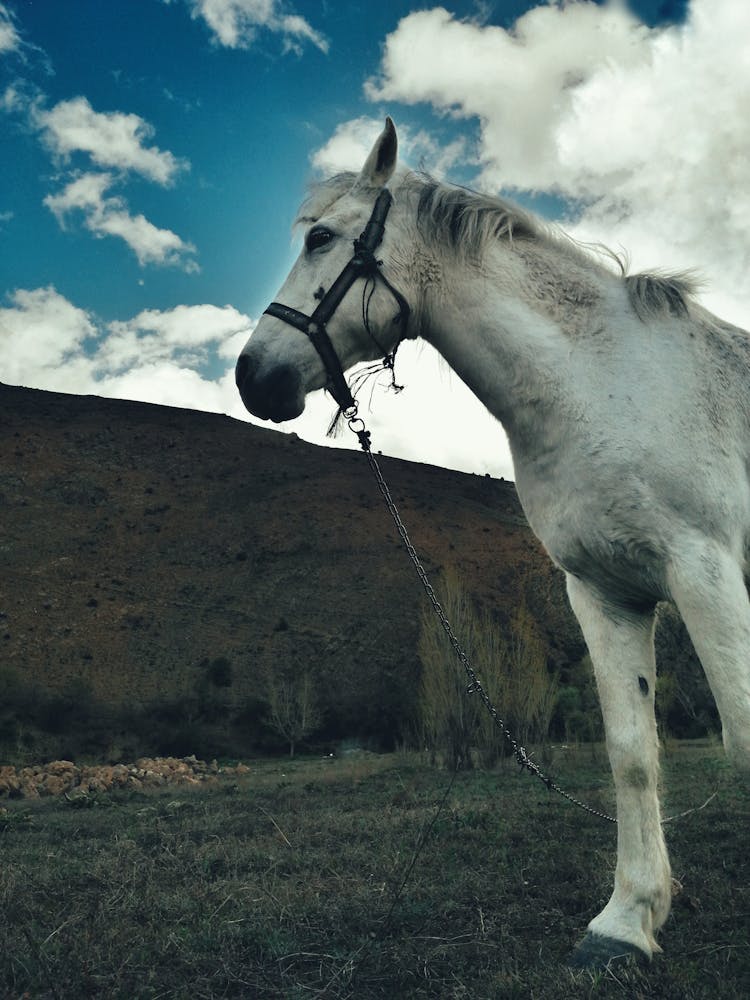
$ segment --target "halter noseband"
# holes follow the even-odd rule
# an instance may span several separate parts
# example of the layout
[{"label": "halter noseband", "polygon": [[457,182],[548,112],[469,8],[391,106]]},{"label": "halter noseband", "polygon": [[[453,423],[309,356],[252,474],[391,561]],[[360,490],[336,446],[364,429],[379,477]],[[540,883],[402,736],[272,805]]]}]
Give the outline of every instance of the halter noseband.
[{"label": "halter noseband", "polygon": [[[381,280],[397,302],[399,310],[392,322],[401,324],[402,331],[406,330],[410,308],[404,297],[393,287],[380,270],[382,262],[375,257],[375,251],[383,239],[386,218],[392,202],[392,194],[384,187],[378,196],[368,223],[359,238],[353,241],[354,254],[310,315],[278,302],[271,302],[265,313],[283,321],[306,334],[320,357],[328,376],[328,389],[341,410],[345,412],[357,407],[344,375],[343,368],[326,329],[326,325],[353,284],[361,277]],[[369,332],[366,303],[363,312],[364,323]]]}]

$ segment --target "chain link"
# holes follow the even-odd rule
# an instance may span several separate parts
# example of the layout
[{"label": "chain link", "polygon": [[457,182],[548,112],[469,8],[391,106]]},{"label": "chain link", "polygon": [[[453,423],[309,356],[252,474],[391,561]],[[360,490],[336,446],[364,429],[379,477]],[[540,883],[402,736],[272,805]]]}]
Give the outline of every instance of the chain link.
[{"label": "chain link", "polygon": [[404,524],[371,448],[370,433],[366,429],[364,422],[357,414],[356,403],[344,413],[349,427],[358,439],[400,537],[407,551],[429,601],[468,679],[467,693],[478,695],[511,750],[518,764],[542,782],[548,790],[555,792],[577,807],[594,816],[610,823],[617,823],[617,819],[582,802],[556,784],[529,756],[526,750],[511,733],[486,693],[448,619],[423,566]]}]

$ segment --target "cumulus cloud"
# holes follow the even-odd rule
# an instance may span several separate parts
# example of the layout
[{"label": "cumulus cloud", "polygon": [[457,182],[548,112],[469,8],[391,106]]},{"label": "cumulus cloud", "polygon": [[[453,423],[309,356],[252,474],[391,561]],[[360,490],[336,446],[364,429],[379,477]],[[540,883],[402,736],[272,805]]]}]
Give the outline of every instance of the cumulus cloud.
[{"label": "cumulus cloud", "polygon": [[189,272],[198,271],[198,266],[193,257],[197,249],[169,229],[159,229],[141,214],[133,216],[129,211],[126,202],[122,197],[105,194],[115,181],[110,173],[87,173],[72,180],[60,193],[46,196],[43,201],[56,217],[60,225],[64,227],[70,214],[77,211],[83,213],[85,227],[98,237],[113,236],[121,238],[135,254],[141,266],[151,264],[177,266]]},{"label": "cumulus cloud", "polygon": [[233,371],[235,359],[254,326],[250,318],[230,306],[181,305],[169,310],[147,310],[128,320],[102,324],[90,313],[77,307],[51,286],[29,290],[18,289],[9,296],[9,306],[0,308],[0,379],[8,383],[75,393],[86,393],[243,415],[243,410],[234,386]]},{"label": "cumulus cloud", "polygon": [[[334,133],[323,146],[314,152],[311,157],[312,166],[324,175],[331,175],[343,171],[360,170],[375,140],[383,128],[383,119],[366,116],[362,116],[337,125]],[[466,161],[466,140],[459,139],[442,147],[426,130],[415,130],[402,126],[399,130],[399,153],[401,161],[417,168],[423,162],[428,163],[431,172],[438,177],[445,175],[457,162]]]},{"label": "cumulus cloud", "polygon": [[99,211],[105,200],[105,193],[113,182],[113,177],[109,174],[87,173],[70,182],[59,194],[46,196],[43,203],[53,212],[61,226],[65,225],[66,215],[75,210],[93,214]]},{"label": "cumulus cloud", "polygon": [[179,356],[183,362],[191,361],[194,366],[205,361],[208,346],[218,345],[223,355],[225,342],[241,336],[247,339],[251,327],[249,319],[231,306],[220,307],[204,304],[195,306],[180,305],[168,311],[145,310],[129,321],[118,321],[110,324],[109,334],[97,353],[97,361],[111,371],[121,371],[143,362],[160,363]]},{"label": "cumulus cloud", "polygon": [[750,313],[750,292],[742,292],[750,256],[747,234],[750,217],[750,134],[746,126],[750,97],[750,67],[746,41],[750,34],[750,6],[727,0],[692,0],[686,24],[648,29],[617,1],[603,7],[585,1],[536,7],[520,18],[510,30],[458,18],[442,7],[407,15],[387,38],[379,74],[367,82],[366,91],[371,100],[428,103],[440,113],[479,121],[481,170],[476,181],[486,190],[539,190],[559,193],[578,205],[574,235],[626,247],[635,267],[700,268],[716,291],[712,303],[729,309],[737,322]]},{"label": "cumulus cloud", "polygon": [[52,287],[16,291],[10,296],[10,306],[0,309],[0,380],[14,384],[29,384],[25,381],[36,371],[44,373],[42,377],[54,380],[56,373],[82,355],[84,342],[96,334],[96,327],[87,312],[73,305]]},{"label": "cumulus cloud", "polygon": [[147,362],[118,375],[101,377],[96,383],[96,394],[113,398],[124,398],[163,405],[195,409],[212,412],[229,413],[238,408],[233,378],[225,376],[216,380],[207,378],[191,367],[182,366],[173,362]]},{"label": "cumulus cloud", "polygon": [[33,114],[35,125],[40,129],[43,141],[53,154],[65,159],[75,152],[84,152],[97,166],[135,172],[161,185],[170,183],[178,170],[185,167],[185,163],[177,159],[172,153],[145,144],[154,134],[154,128],[138,115],[116,111],[96,112],[85,97],[80,96],[70,100],[62,101],[49,110],[35,108]]},{"label": "cumulus cloud", "polygon": [[97,167],[110,167],[107,172],[67,170],[68,183],[61,191],[46,196],[43,201],[64,228],[72,213],[81,213],[86,229],[98,237],[110,236],[120,238],[133,252],[142,266],[153,264],[179,267],[188,272],[198,271],[195,246],[169,229],[158,227],[142,214],[131,214],[126,198],[109,193],[114,184],[124,184],[133,173],[162,186],[170,185],[180,171],[188,168],[189,164],[169,152],[146,143],[154,133],[153,127],[137,115],[117,111],[97,112],[83,96],[59,102],[48,110],[44,95],[20,82],[6,88],[0,99],[0,110],[24,117],[30,128],[37,132],[42,143],[57,160],[67,163],[74,154],[81,154]]},{"label": "cumulus cloud", "polygon": [[249,48],[255,41],[259,28],[281,34],[286,48],[297,52],[301,52],[301,43],[308,42],[324,52],[328,52],[328,43],[324,36],[313,28],[305,18],[292,12],[286,12],[279,0],[189,0],[193,18],[202,18],[209,28],[216,43],[229,48]]},{"label": "cumulus cloud", "polygon": [[443,7],[416,12],[405,17],[386,41],[380,77],[366,82],[366,94],[372,99],[410,103],[426,102],[460,117],[479,117],[482,129],[481,152],[484,182],[488,187],[513,186],[524,189],[547,188],[559,182],[555,153],[555,126],[570,108],[577,87],[608,60],[625,68],[646,59],[649,31],[619,4],[603,8],[585,1],[561,6],[540,6],[529,11],[509,30],[458,19]]}]

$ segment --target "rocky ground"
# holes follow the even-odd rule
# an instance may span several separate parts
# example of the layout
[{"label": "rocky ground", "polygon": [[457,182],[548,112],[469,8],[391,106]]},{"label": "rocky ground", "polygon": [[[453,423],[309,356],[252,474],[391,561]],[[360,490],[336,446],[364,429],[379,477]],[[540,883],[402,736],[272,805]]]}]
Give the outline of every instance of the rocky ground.
[{"label": "rocky ground", "polygon": [[120,788],[137,790],[168,785],[197,785],[218,780],[222,776],[235,776],[247,774],[251,768],[241,763],[233,767],[220,767],[216,761],[207,763],[190,756],[182,758],[167,757],[157,758],[143,757],[130,764],[100,765],[77,765],[71,761],[59,760],[44,764],[24,767],[0,766],[0,798],[36,798],[63,794],[72,799],[85,797],[93,793],[104,793]]}]

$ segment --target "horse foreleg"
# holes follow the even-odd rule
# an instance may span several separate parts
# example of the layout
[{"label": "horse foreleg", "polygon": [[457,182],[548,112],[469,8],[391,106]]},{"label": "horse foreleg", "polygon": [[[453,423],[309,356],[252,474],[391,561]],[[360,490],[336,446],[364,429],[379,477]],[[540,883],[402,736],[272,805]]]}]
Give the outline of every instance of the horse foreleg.
[{"label": "horse foreleg", "polygon": [[685,545],[682,553],[670,562],[667,577],[671,595],[682,617],[710,684],[722,721],[724,745],[728,756],[735,766],[750,776],[750,605],[742,569],[732,554],[714,543],[701,539]]},{"label": "horse foreleg", "polygon": [[616,790],[618,830],[614,892],[604,909],[590,922],[586,936],[573,953],[572,966],[603,966],[615,959],[632,954],[648,957],[660,950],[654,935],[668,915],[671,898],[670,868],[661,825],[658,795],[658,742],[654,711],[655,663],[653,637],[654,615],[619,612],[607,605],[581,581],[568,576],[568,591],[572,607],[581,625],[593,663],[603,715],[608,753]]}]

